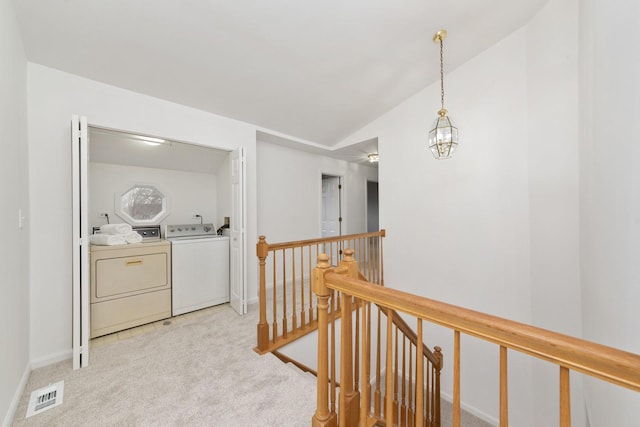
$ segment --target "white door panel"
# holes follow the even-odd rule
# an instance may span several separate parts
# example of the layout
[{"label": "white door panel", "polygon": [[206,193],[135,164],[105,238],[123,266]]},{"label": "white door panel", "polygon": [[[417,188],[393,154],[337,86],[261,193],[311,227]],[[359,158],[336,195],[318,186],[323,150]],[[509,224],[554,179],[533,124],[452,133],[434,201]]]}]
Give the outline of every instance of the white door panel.
[{"label": "white door panel", "polygon": [[322,207],[321,230],[321,237],[333,237],[341,235],[340,222],[341,211],[340,200],[340,177],[322,175]]},{"label": "white door panel", "polygon": [[246,173],[244,148],[241,147],[231,153],[230,159],[231,163],[231,191],[232,205],[230,221],[230,303],[235,311],[242,315],[246,313],[247,280],[246,265]]},{"label": "white door panel", "polygon": [[72,172],[72,269],[72,319],[73,323],[72,331],[73,369],[89,366],[89,337],[90,333],[89,312],[89,259],[88,192],[87,166],[88,162],[88,140],[87,117],[74,115],[71,122]]}]

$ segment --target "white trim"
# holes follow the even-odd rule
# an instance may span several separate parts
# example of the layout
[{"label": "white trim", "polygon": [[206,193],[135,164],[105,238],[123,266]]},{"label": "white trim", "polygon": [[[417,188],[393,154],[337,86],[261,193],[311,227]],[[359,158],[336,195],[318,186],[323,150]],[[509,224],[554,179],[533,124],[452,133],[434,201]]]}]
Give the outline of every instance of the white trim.
[{"label": "white trim", "polygon": [[36,369],[50,365],[56,363],[70,359],[73,357],[73,351],[70,349],[39,358],[31,361],[30,365],[32,369]]},{"label": "white trim", "polygon": [[31,363],[27,363],[17,388],[14,394],[13,398],[10,403],[2,424],[3,427],[9,427],[13,422],[17,408],[21,400],[22,394],[23,394],[32,369]]}]

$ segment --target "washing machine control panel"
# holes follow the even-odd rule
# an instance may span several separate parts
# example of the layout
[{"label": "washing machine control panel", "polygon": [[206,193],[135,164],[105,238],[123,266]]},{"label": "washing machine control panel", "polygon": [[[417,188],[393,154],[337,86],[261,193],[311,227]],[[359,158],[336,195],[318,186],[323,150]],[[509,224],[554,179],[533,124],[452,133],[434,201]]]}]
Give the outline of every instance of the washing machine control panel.
[{"label": "washing machine control panel", "polygon": [[215,227],[212,223],[206,223],[202,224],[189,224],[167,225],[165,227],[165,239],[178,238],[201,237],[211,237],[217,235]]}]

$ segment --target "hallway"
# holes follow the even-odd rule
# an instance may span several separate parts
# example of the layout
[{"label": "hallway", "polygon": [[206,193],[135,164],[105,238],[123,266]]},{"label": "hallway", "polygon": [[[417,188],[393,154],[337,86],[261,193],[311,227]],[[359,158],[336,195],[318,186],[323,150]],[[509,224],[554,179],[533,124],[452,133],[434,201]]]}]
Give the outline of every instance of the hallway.
[{"label": "hallway", "polygon": [[[241,318],[226,304],[96,339],[92,343],[90,366],[73,372],[70,360],[34,370],[30,375],[12,426],[72,426],[89,425],[112,426],[118,425],[141,426],[308,426],[315,409],[315,384],[312,379],[285,365],[272,355],[258,356],[253,350],[258,307],[250,307],[249,314]],[[33,390],[61,380],[65,381],[63,404],[25,419],[29,396]]]}]

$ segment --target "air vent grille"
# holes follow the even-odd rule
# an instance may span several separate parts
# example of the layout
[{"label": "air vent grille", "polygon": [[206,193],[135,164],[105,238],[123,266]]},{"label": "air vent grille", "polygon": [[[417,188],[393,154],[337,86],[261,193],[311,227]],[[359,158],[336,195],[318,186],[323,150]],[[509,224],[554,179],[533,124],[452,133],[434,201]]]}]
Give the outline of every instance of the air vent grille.
[{"label": "air vent grille", "polygon": [[26,416],[27,418],[59,405],[63,403],[64,385],[64,381],[61,381],[36,390],[32,392],[30,398]]}]

